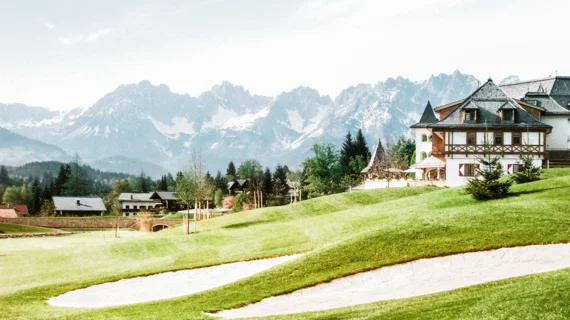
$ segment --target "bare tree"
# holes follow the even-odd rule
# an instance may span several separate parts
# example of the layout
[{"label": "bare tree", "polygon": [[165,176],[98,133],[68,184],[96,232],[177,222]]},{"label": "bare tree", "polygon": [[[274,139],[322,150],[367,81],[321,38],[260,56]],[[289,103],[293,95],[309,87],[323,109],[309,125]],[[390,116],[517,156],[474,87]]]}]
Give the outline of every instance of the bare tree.
[{"label": "bare tree", "polygon": [[[299,170],[294,170],[296,171],[291,171],[287,173],[287,178],[292,187],[296,194],[297,195],[299,196],[299,201],[301,198],[301,188],[303,173]],[[294,202],[297,202],[297,197],[295,197]]]}]

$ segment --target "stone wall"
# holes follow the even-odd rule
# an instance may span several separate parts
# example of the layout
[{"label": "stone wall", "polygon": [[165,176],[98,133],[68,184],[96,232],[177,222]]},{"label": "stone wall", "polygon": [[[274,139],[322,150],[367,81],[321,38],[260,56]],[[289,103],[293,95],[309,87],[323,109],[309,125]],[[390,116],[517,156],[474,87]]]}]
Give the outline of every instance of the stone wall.
[{"label": "stone wall", "polygon": [[[116,226],[117,219],[107,218],[64,218],[48,217],[44,218],[34,217],[30,217],[26,218],[0,218],[0,222],[13,224],[17,224],[53,228],[112,228]],[[152,227],[159,224],[163,225],[172,226],[178,224],[182,224],[182,220],[176,220],[148,219],[142,222],[137,219],[133,219],[119,218],[118,223],[120,228],[130,228],[142,231],[152,231]]]}]

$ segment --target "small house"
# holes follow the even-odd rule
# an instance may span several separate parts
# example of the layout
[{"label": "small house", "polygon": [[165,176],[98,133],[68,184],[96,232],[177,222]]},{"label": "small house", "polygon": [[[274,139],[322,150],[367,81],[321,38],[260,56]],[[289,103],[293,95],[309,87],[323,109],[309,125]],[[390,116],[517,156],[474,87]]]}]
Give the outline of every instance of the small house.
[{"label": "small house", "polygon": [[29,213],[26,205],[13,205],[9,204],[7,205],[0,205],[0,218],[16,218],[24,216],[29,216]]},{"label": "small house", "polygon": [[159,199],[151,199],[154,193],[121,193],[118,198],[118,200],[121,204],[122,212],[123,216],[136,215],[138,212],[147,210],[153,212],[159,211],[162,207],[162,201]]},{"label": "small house", "polygon": [[102,216],[106,209],[106,208],[101,198],[77,197],[53,197],[53,201],[56,209],[56,214],[60,216],[78,217],[93,216]]},{"label": "small house", "polygon": [[180,202],[175,192],[161,191],[157,191],[151,194],[150,199],[161,203],[161,207],[168,210],[168,211],[175,212],[182,210],[187,210],[186,204]]},{"label": "small house", "polygon": [[239,179],[241,180],[235,180],[228,183],[227,187],[230,195],[235,195],[239,193],[243,193],[245,191],[249,188],[249,184],[248,180],[244,179]]}]

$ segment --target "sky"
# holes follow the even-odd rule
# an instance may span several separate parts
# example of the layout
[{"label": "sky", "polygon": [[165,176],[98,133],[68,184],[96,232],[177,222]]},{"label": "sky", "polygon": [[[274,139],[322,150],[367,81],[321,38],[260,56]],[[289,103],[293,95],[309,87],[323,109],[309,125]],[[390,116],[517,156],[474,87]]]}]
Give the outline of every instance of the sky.
[{"label": "sky", "polygon": [[556,74],[570,76],[570,43],[567,38],[570,0],[511,0],[398,0],[165,0],[31,1],[0,1],[0,103],[21,103],[61,110],[89,106],[121,84],[150,80],[153,84],[166,83],[172,91],[196,96],[224,80],[243,86],[252,93],[274,96],[302,85],[312,87],[334,98],[341,90],[359,83],[372,83],[399,76],[419,81],[438,74],[459,70],[485,80],[489,77],[500,80],[510,75],[517,75],[522,79],[540,78]]}]

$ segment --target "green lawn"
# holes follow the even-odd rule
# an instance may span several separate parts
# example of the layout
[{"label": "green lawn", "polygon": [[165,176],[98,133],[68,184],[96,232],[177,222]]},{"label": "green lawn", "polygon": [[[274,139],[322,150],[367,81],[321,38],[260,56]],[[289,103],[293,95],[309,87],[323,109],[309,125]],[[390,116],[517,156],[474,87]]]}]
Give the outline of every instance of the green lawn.
[{"label": "green lawn", "polygon": [[30,233],[42,233],[55,232],[55,230],[53,229],[48,228],[31,226],[14,224],[2,223],[0,223],[0,234],[7,234]]},{"label": "green lawn", "polygon": [[[250,211],[199,222],[197,235],[183,236],[180,226],[157,233],[123,232],[126,236],[116,239],[92,233],[45,239],[0,239],[0,317],[55,319],[151,318],[158,319],[208,318],[203,312],[239,306],[353,273],[420,258],[509,246],[570,241],[570,169],[553,169],[545,175],[548,179],[525,185],[514,185],[509,199],[478,203],[460,189],[412,188],[374,190],[334,195],[287,206]],[[376,303],[329,311],[282,317],[288,319],[316,319],[375,318],[398,319],[422,318],[433,319],[509,319],[513,318],[548,319],[570,318],[570,269],[550,273],[505,280],[453,291],[415,298]],[[282,255],[307,251],[304,257],[255,276],[213,290],[190,296],[131,306],[97,309],[76,309],[51,307],[45,303],[46,299],[70,290],[127,277],[242,260]]]}]

